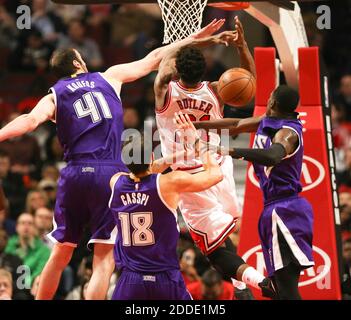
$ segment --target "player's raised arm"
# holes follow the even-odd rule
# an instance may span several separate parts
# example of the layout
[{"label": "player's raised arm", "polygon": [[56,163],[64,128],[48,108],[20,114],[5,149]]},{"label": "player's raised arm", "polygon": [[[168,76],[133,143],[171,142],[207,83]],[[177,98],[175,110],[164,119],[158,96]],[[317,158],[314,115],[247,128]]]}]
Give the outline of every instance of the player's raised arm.
[{"label": "player's raised arm", "polygon": [[237,32],[237,36],[235,40],[233,41],[238,51],[239,56],[240,58],[241,68],[248,70],[256,79],[256,69],[254,59],[249,49],[244,36],[244,30],[242,25],[238,17],[236,15],[235,20],[235,28]]},{"label": "player's raised arm", "polygon": [[219,130],[224,129],[229,129],[229,135],[235,135],[241,133],[246,133],[255,132],[258,128],[263,116],[255,116],[257,117],[241,118],[228,118],[209,121],[194,122],[195,129],[203,129],[207,130],[211,129],[215,129]]},{"label": "player's raised arm", "polygon": [[53,120],[55,116],[55,108],[56,110],[53,94],[48,94],[41,99],[35,107],[29,114],[25,114],[18,117],[9,123],[3,128],[0,131],[0,142],[14,137],[20,136],[26,133],[30,132],[34,130],[42,123],[48,120]]},{"label": "player's raised arm", "polygon": [[217,21],[216,19],[209,24],[199,31],[199,32],[192,35],[187,38],[182,40],[160,48],[158,48],[149,53],[146,57],[137,61],[113,66],[104,72],[104,74],[109,80],[116,81],[120,83],[125,83],[134,81],[140,78],[157,69],[160,63],[164,56],[168,54],[169,50],[176,49],[184,45],[190,44],[195,40],[201,39],[209,36],[220,29],[224,22],[223,19]]},{"label": "player's raised arm", "polygon": [[[236,16],[234,20],[235,24],[235,27],[236,35],[234,39],[233,37],[231,42],[229,43],[236,47],[238,53],[240,58],[240,67],[247,70],[256,78],[256,69],[254,59],[247,45],[244,35],[244,30],[242,25],[238,17]],[[216,93],[217,93],[218,80],[213,82],[211,82],[211,86]],[[218,99],[221,100],[218,94],[217,95]]]},{"label": "player's raised arm", "polygon": [[273,143],[270,148],[266,149],[237,148],[229,150],[229,155],[237,159],[241,159],[259,164],[270,167],[278,164],[287,156],[293,153],[298,147],[299,143],[299,139],[297,134],[291,129],[283,128],[276,133],[272,141]]}]

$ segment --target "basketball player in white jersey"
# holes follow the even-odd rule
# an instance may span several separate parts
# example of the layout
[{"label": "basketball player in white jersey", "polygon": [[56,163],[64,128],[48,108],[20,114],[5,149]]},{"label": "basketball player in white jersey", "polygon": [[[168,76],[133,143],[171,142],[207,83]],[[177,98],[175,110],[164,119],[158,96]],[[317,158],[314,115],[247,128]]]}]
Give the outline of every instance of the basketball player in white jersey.
[{"label": "basketball player in white jersey", "polygon": [[[274,290],[269,280],[244,262],[242,258],[236,255],[232,242],[228,237],[234,230],[239,213],[239,207],[235,187],[232,159],[228,156],[217,155],[217,160],[225,177],[221,182],[207,190],[199,192],[183,193],[180,197],[179,208],[195,243],[208,258],[214,267],[221,272],[225,280],[237,279],[262,290],[263,296],[274,297]],[[199,49],[191,46],[186,46],[169,54],[161,62],[154,86],[156,109],[156,120],[159,131],[163,156],[168,156],[183,147],[183,143],[177,140],[176,132],[178,127],[173,121],[174,113],[180,111],[188,115],[191,121],[203,121],[219,119],[223,118],[223,111],[224,105],[217,93],[217,82],[201,81],[206,68],[205,58]],[[249,71],[255,76],[255,67],[253,58],[245,42],[243,28],[237,16],[235,22],[236,30],[228,42],[236,47],[240,56],[241,66]],[[192,174],[203,171],[202,160],[194,158],[178,160],[171,166],[173,170],[182,170]],[[209,133],[208,139],[210,143],[219,145],[220,139],[218,135]]]}]

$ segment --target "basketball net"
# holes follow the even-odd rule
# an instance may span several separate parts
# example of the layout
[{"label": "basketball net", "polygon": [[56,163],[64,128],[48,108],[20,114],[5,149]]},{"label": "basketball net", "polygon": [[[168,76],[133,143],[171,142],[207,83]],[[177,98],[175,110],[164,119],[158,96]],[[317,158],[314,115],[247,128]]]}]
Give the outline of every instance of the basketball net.
[{"label": "basketball net", "polygon": [[174,42],[185,38],[201,29],[203,11],[207,4],[207,0],[157,0],[160,7],[162,13],[162,17],[164,24],[164,36],[163,43],[167,44],[168,43]]},{"label": "basketball net", "polygon": [[[165,44],[177,41],[185,38],[201,29],[203,12],[207,4],[207,0],[157,0],[162,13],[162,17],[164,24],[164,37],[163,42]],[[245,9],[249,7],[249,2],[220,2],[210,4],[208,5],[224,10],[228,10],[232,11]]]}]

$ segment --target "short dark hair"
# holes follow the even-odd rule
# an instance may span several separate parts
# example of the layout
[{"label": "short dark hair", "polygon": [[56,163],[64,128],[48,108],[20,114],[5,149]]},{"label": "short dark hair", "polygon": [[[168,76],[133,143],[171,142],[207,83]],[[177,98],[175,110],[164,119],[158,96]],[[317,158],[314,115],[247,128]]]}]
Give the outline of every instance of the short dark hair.
[{"label": "short dark hair", "polygon": [[222,277],[220,273],[215,270],[211,268],[204,273],[202,277],[202,281],[205,286],[209,287],[209,288],[214,286],[214,285],[222,283]]},{"label": "short dark hair", "polygon": [[298,105],[300,99],[299,94],[297,91],[290,87],[286,85],[280,85],[274,90],[273,94],[273,98],[279,110],[280,111],[284,113],[291,113],[295,111]]},{"label": "short dark hair", "polygon": [[185,81],[188,84],[195,84],[201,81],[206,69],[206,63],[205,58],[200,49],[189,46],[187,46],[180,49],[177,54],[176,59],[176,68],[179,75],[181,79]]},{"label": "short dark hair", "polygon": [[77,71],[77,68],[73,65],[73,61],[78,59],[75,49],[71,48],[66,48],[68,49],[59,49],[54,52],[51,58],[50,63],[51,68],[55,75],[59,78],[68,77],[73,74]]},{"label": "short dark hair", "polygon": [[123,144],[122,153],[122,159],[125,164],[130,171],[134,174],[138,174],[145,173],[148,169],[150,165],[151,153],[146,151],[152,151],[152,146],[149,148],[145,147],[145,141],[143,135],[136,135],[131,137]]}]

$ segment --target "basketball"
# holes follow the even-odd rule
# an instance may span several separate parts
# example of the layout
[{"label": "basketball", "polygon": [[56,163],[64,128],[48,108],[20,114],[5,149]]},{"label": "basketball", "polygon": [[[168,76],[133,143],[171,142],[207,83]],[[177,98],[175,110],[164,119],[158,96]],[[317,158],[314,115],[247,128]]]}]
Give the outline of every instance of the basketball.
[{"label": "basketball", "polygon": [[227,104],[234,107],[242,107],[248,105],[255,96],[256,88],[256,81],[253,75],[248,71],[242,68],[232,68],[223,73],[219,80],[218,87],[218,93],[221,99]]}]

